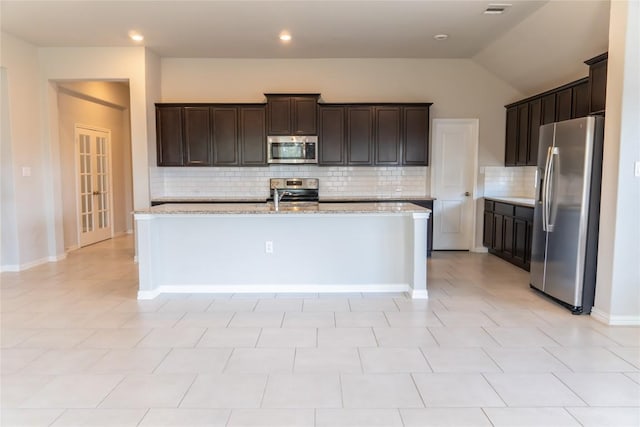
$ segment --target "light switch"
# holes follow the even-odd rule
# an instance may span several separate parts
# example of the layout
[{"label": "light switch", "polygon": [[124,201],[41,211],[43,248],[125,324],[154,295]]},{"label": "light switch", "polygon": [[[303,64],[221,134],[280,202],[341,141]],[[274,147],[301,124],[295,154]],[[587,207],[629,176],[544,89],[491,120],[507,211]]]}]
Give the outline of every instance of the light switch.
[{"label": "light switch", "polygon": [[22,176],[25,177],[30,177],[31,175],[31,168],[27,166],[23,166],[22,169]]},{"label": "light switch", "polygon": [[635,161],[635,177],[640,177],[640,161]]}]

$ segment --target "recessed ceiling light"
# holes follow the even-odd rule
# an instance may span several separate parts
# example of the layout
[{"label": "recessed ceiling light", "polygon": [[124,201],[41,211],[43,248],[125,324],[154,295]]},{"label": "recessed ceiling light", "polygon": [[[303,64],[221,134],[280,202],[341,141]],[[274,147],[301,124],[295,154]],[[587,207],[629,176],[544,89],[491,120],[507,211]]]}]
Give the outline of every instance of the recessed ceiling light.
[{"label": "recessed ceiling light", "polygon": [[489,15],[496,15],[503,14],[507,8],[511,7],[511,4],[489,4],[485,11],[482,13]]},{"label": "recessed ceiling light", "polygon": [[135,31],[130,31],[129,34],[129,36],[133,41],[140,42],[144,40],[144,36],[141,34]]},{"label": "recessed ceiling light", "polygon": [[282,31],[279,36],[279,39],[284,42],[288,42],[291,41],[292,37],[290,33],[286,31]]},{"label": "recessed ceiling light", "polygon": [[438,41],[440,41],[448,39],[449,36],[446,34],[436,34],[438,35],[434,35],[433,38]]}]

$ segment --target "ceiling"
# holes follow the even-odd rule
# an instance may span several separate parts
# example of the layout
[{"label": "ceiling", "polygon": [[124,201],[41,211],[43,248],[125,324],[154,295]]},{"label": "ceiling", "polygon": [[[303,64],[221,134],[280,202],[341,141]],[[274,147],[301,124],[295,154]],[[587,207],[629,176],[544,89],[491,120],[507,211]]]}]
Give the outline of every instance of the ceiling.
[{"label": "ceiling", "polygon": [[[580,24],[584,10],[592,11],[594,3],[607,12],[597,24],[598,31],[586,31],[570,42],[595,51],[605,47],[608,33],[608,0],[535,1],[515,0],[411,0],[269,0],[253,1],[245,0],[223,1],[213,0],[65,1],[0,0],[1,29],[37,46],[58,47],[135,46],[127,34],[134,29],[146,37],[142,44],[162,57],[242,58],[474,58],[481,65],[521,90],[530,89],[531,80],[522,81],[522,69],[514,77],[505,71],[505,51],[517,54],[529,51],[532,34],[519,34],[517,40],[509,35],[521,28],[532,28],[546,36],[554,36],[563,50],[569,50],[564,60],[579,64],[586,59],[584,51],[566,43],[566,18]],[[561,16],[550,28],[537,18],[544,10],[552,12],[562,4],[573,11],[567,16]],[[503,15],[486,15],[482,12],[492,3],[511,3]],[[288,30],[294,39],[285,45],[277,37],[282,30]],[[432,36],[443,33],[450,35],[446,41],[436,41]],[[536,51],[544,62],[545,52]],[[537,80],[549,80],[549,76],[539,76]],[[546,73],[554,74],[553,66]],[[572,58],[571,51],[580,57]]]}]

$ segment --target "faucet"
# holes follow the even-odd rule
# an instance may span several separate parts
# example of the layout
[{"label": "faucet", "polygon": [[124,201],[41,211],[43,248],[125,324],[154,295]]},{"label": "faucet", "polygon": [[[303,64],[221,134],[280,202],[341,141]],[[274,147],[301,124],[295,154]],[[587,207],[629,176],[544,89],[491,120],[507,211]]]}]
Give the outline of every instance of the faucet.
[{"label": "faucet", "polygon": [[279,203],[284,195],[291,195],[291,193],[287,191],[281,191],[279,192],[278,188],[274,188],[273,190],[274,192],[273,197],[275,210],[278,211],[279,209]]}]

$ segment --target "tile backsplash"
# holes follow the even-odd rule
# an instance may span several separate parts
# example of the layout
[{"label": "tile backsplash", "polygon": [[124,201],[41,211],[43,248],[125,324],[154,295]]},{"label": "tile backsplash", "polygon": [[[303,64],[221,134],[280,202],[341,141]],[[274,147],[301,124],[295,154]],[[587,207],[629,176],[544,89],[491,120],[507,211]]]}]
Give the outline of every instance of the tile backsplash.
[{"label": "tile backsplash", "polygon": [[224,167],[208,168],[186,167],[150,167],[151,199],[174,198],[256,199],[264,199],[269,195],[268,180],[273,177],[312,177],[320,179],[320,198],[368,197],[375,198],[416,198],[428,196],[429,182],[429,167],[330,167],[283,165],[275,165],[268,167]]},{"label": "tile backsplash", "polygon": [[484,167],[484,195],[490,197],[512,197],[535,198],[536,190],[535,185],[536,167]]}]

